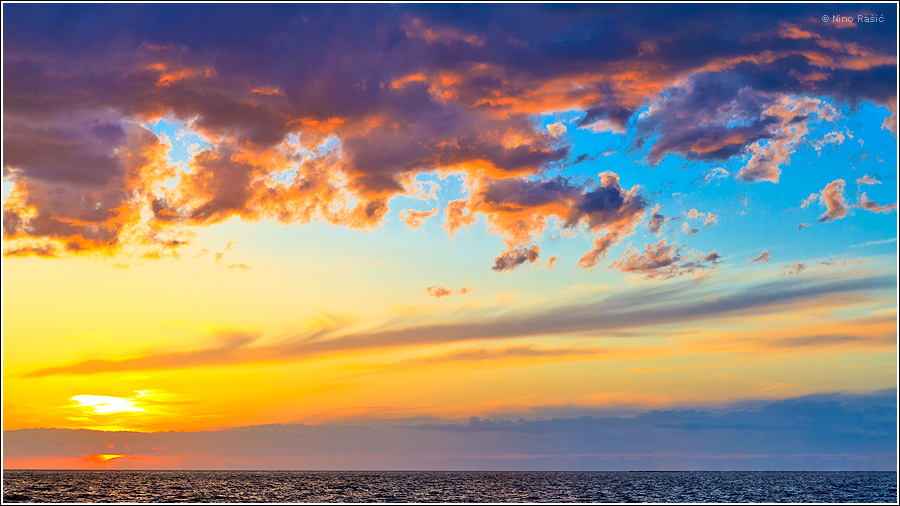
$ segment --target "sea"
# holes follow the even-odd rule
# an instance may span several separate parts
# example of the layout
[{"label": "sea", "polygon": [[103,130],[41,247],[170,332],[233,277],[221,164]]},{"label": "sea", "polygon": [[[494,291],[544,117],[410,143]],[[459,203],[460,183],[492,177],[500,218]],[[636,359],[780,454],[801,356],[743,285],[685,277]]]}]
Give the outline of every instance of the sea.
[{"label": "sea", "polygon": [[897,472],[515,472],[297,471],[167,471],[131,470],[3,470],[3,502],[74,503],[84,502],[239,503],[348,503],[361,502],[410,503],[565,503],[618,503],[622,502],[679,503],[897,503]]}]

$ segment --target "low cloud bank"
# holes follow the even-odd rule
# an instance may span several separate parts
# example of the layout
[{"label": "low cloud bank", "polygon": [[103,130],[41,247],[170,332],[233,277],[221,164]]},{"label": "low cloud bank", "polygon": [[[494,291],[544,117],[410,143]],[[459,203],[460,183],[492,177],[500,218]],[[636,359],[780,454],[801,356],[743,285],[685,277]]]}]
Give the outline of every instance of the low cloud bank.
[{"label": "low cloud bank", "polygon": [[[656,410],[627,414],[596,413],[592,416],[505,420],[474,418],[464,421],[430,419],[362,420],[320,425],[260,425],[215,431],[142,433],[57,429],[31,429],[4,431],[4,467],[71,467],[218,469],[311,469],[554,470],[897,470],[897,390],[891,389],[867,394],[834,393],[771,401],[744,401],[721,407]],[[99,459],[99,455],[121,455],[107,460]]]}]

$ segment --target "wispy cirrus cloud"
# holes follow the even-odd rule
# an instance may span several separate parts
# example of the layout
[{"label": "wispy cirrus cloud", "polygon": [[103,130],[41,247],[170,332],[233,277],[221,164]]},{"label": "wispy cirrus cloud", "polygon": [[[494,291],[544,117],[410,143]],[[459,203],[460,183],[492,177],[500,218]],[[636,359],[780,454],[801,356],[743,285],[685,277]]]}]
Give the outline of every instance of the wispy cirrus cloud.
[{"label": "wispy cirrus cloud", "polygon": [[[780,277],[741,288],[712,285],[700,278],[628,290],[607,298],[511,312],[504,310],[469,313],[464,321],[456,319],[442,323],[416,323],[410,321],[362,331],[354,331],[341,326],[299,334],[276,341],[261,342],[259,335],[235,334],[224,337],[220,343],[206,348],[140,356],[136,358],[88,360],[72,364],[45,368],[27,373],[28,378],[64,374],[91,374],[118,371],[188,368],[214,364],[231,364],[267,361],[294,361],[325,353],[392,347],[410,347],[480,340],[499,340],[549,335],[572,335],[587,332],[604,334],[684,322],[692,322],[729,316],[784,311],[795,305],[837,296],[848,297],[848,303],[856,303],[869,295],[891,290],[896,286],[896,274],[861,275],[850,280],[810,273],[796,280]],[[717,297],[709,297],[709,288],[717,289]]]}]

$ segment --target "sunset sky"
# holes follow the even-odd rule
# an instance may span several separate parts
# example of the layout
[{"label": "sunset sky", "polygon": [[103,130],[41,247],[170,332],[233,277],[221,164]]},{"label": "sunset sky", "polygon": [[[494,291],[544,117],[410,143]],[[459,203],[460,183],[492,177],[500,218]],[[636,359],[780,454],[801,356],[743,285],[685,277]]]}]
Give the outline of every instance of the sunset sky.
[{"label": "sunset sky", "polygon": [[6,468],[583,469],[897,469],[897,8],[895,4],[613,5],[3,4],[3,461]]}]

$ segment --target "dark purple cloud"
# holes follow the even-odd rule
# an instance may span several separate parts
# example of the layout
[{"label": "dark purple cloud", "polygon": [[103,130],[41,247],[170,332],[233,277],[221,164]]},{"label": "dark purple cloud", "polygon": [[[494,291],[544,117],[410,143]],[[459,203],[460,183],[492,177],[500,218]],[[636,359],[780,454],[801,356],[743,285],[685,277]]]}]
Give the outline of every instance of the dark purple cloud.
[{"label": "dark purple cloud", "polygon": [[495,258],[494,265],[491,270],[498,272],[505,272],[514,270],[526,262],[535,263],[538,259],[540,255],[540,246],[533,245],[529,247],[522,247],[506,251],[499,256]]},{"label": "dark purple cloud", "polygon": [[[303,224],[315,219],[360,228],[376,227],[387,213],[389,198],[403,193],[411,177],[438,169],[460,172],[472,187],[531,185],[529,192],[515,192],[531,221],[540,219],[542,191],[572,203],[570,220],[583,220],[596,232],[607,229],[579,264],[589,268],[633,228],[615,217],[634,216],[644,202],[628,202],[609,185],[551,188],[544,173],[570,162],[567,142],[535,124],[534,114],[566,110],[585,111],[580,124],[638,133],[652,161],[672,152],[689,159],[711,160],[750,155],[739,176],[743,181],[776,181],[810,122],[828,119],[824,98],[856,104],[864,99],[896,108],[896,18],[863,27],[842,28],[821,22],[821,6],[719,5],[660,5],[650,11],[631,5],[174,5],[15,4],[4,7],[4,173],[15,185],[14,197],[3,207],[8,239],[30,239],[60,251],[115,250],[123,234],[156,249],[185,240],[173,236],[183,227],[213,223],[232,217]],[[174,190],[160,186],[175,170],[167,164],[164,142],[140,124],[163,117],[188,124],[210,144]],[[292,184],[269,184],[270,175],[287,170],[295,173]],[[328,139],[331,151],[307,160],[297,150],[315,151]],[[873,12],[873,6],[850,4],[847,14]],[[450,232],[467,222],[449,220]],[[150,229],[145,235],[125,232]]]},{"label": "dark purple cloud", "polygon": [[[595,238],[595,250],[585,254],[580,263],[583,268],[593,267],[608,248],[622,237],[632,233],[635,227],[641,220],[647,204],[643,196],[638,193],[638,185],[626,190],[620,185],[618,175],[608,171],[600,174],[598,185],[587,182],[578,182],[562,177],[543,180],[505,180],[485,179],[470,200],[470,212],[479,212],[485,215],[492,230],[503,234],[506,244],[511,248],[520,247],[532,241],[545,230],[551,217],[555,217],[563,228],[572,228],[584,224],[592,233],[605,235]],[[604,246],[597,246],[597,241],[603,242]],[[590,263],[584,258],[593,258]]]}]

